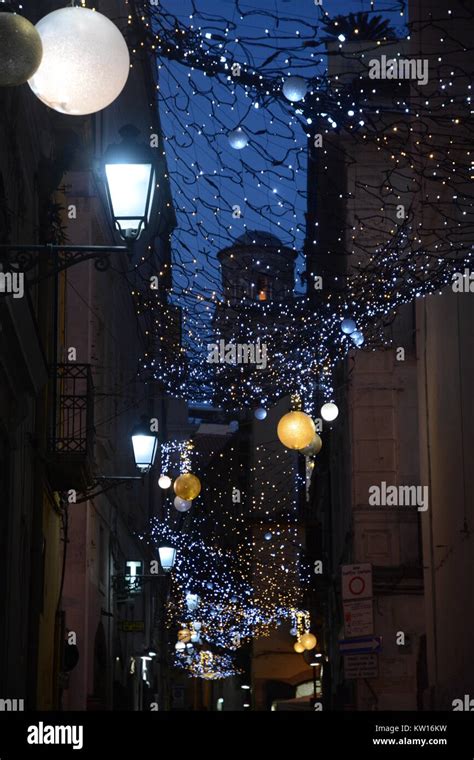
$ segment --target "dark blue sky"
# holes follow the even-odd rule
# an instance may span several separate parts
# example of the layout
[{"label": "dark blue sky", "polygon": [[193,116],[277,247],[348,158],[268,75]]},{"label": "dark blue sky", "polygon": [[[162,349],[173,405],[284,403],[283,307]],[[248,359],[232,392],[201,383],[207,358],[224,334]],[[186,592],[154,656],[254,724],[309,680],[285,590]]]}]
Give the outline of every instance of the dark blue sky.
[{"label": "dark blue sky", "polygon": [[[178,229],[175,236],[176,259],[188,273],[193,269],[193,257],[207,266],[200,285],[211,290],[218,287],[218,271],[214,254],[247,229],[259,229],[277,234],[284,243],[301,251],[305,228],[306,138],[303,124],[296,122],[291,106],[285,102],[265,104],[263,100],[232,81],[221,83],[189,70],[177,63],[164,61],[160,73],[163,129],[168,142],[166,147],[178,219]],[[298,73],[306,78],[323,74],[325,67],[324,47],[291,53],[292,48],[300,47],[302,38],[309,37],[312,25],[318,24],[320,10],[312,0],[258,0],[254,3],[242,3],[240,7],[251,14],[241,19],[234,0],[194,0],[199,13],[193,14],[192,0],[164,0],[162,7],[178,17],[181,23],[199,30],[206,44],[219,44],[223,58],[229,63],[241,61],[258,67],[277,50],[281,52],[262,69],[273,78],[279,73],[283,77]],[[372,9],[388,18],[399,27],[404,18],[394,11],[400,4],[396,1],[328,0],[324,6],[331,16]],[[228,142],[228,133],[240,125],[250,136],[249,146],[241,151],[232,150]],[[234,206],[239,206],[242,216],[236,219],[231,212]],[[213,40],[220,31],[225,38],[220,44]],[[234,41],[235,37],[245,42],[245,49]],[[301,256],[297,268],[303,269]],[[271,14],[279,15],[278,24]],[[188,278],[179,280],[183,286]],[[206,42],[206,34],[213,36]]]},{"label": "dark blue sky", "polygon": [[[196,47],[219,55],[221,62],[229,66],[229,80],[211,77],[165,58],[160,63],[161,115],[178,224],[173,240],[173,268],[174,300],[182,306],[184,339],[198,371],[207,344],[213,339],[211,321],[214,305],[207,300],[215,293],[221,296],[220,277],[217,253],[248,229],[274,233],[286,245],[298,251],[296,285],[297,292],[305,292],[298,275],[305,269],[302,252],[305,233],[307,128],[305,119],[285,98],[275,98],[238,84],[238,77],[231,77],[231,65],[236,62],[253,67],[281,86],[286,76],[297,75],[313,81],[326,73],[326,59],[320,8],[311,0],[259,0],[255,4],[243,3],[240,7],[246,15],[242,19],[234,0],[195,0],[196,14],[191,0],[163,0],[160,12],[168,24],[167,12],[177,17],[179,24],[196,32]],[[364,0],[328,0],[324,7],[334,15],[373,9],[400,29],[404,21],[398,0],[371,3]],[[240,126],[249,136],[249,145],[240,151],[229,146],[228,134]]]}]

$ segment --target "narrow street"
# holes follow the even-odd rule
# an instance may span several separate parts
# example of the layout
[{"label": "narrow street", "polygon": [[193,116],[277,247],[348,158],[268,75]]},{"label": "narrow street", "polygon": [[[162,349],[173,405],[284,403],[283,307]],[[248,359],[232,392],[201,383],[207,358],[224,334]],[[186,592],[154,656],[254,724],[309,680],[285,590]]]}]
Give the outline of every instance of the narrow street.
[{"label": "narrow street", "polygon": [[[0,13],[0,759],[14,758],[16,749],[57,743],[89,753],[100,731],[97,714],[146,713],[138,731],[167,730],[180,715],[258,713],[265,727],[275,711],[286,721],[316,721],[320,731],[337,732],[342,712],[350,727],[341,739],[379,757],[390,746],[419,746],[420,756],[459,755],[468,720],[450,714],[474,711],[474,665],[471,643],[474,505],[468,477],[474,446],[472,96],[474,8],[468,0],[180,0],[1,0]],[[125,753],[116,736],[109,751]]]}]

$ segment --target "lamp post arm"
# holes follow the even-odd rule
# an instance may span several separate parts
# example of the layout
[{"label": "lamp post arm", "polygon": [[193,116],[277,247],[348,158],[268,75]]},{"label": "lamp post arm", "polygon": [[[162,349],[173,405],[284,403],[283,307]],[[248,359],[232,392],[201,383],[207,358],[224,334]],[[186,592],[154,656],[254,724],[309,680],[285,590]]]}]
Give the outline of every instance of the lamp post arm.
[{"label": "lamp post arm", "polygon": [[41,254],[49,255],[47,273],[29,280],[29,284],[36,284],[43,279],[59,273],[85,261],[93,260],[96,269],[103,272],[110,268],[110,254],[125,253],[131,257],[133,245],[132,239],[127,245],[74,245],[52,244],[0,244],[0,262],[7,266],[26,272],[31,271],[38,263]]}]

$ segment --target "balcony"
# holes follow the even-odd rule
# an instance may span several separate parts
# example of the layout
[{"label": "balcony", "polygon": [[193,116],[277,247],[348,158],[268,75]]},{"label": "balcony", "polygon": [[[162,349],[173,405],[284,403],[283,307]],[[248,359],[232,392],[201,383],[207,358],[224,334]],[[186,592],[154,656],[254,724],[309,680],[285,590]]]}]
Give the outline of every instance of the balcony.
[{"label": "balcony", "polygon": [[53,397],[52,402],[52,416],[47,456],[49,480],[52,488],[58,491],[73,489],[82,492],[93,482],[93,450],[94,440],[93,417],[93,385],[90,365],[70,363],[55,365],[52,369],[51,385]]}]

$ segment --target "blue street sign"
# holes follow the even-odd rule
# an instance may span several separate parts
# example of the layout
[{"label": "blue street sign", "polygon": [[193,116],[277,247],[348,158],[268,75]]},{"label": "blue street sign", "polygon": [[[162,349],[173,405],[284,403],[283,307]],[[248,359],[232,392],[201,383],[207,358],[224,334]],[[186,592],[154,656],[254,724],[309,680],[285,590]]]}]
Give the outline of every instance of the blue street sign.
[{"label": "blue street sign", "polygon": [[340,653],[344,655],[355,654],[368,654],[372,653],[375,654],[380,652],[382,647],[382,636],[367,636],[363,637],[339,640]]}]

